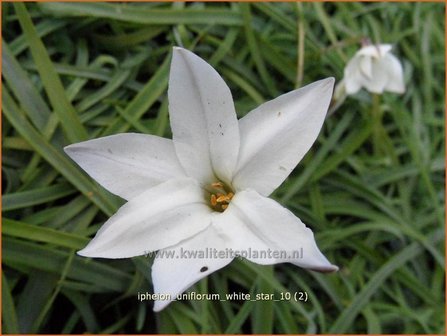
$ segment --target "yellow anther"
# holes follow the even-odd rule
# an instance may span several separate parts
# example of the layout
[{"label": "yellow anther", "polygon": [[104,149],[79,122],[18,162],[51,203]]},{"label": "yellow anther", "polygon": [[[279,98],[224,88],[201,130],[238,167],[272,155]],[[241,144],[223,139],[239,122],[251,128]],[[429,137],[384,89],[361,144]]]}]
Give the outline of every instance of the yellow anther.
[{"label": "yellow anther", "polygon": [[216,206],[217,205],[217,201],[216,196],[215,194],[211,194],[211,196],[210,201],[212,206]]},{"label": "yellow anther", "polygon": [[229,197],[226,195],[222,195],[218,197],[216,201],[218,202],[216,203],[220,203],[229,201]]},{"label": "yellow anther", "polygon": [[222,182],[215,182],[211,184],[212,187],[217,188],[223,188],[224,186]]},{"label": "yellow anther", "polygon": [[216,181],[217,182],[210,183],[206,189],[209,193],[209,205],[214,211],[218,212],[222,212],[227,209],[229,204],[234,196],[234,194],[231,190],[231,188],[222,182]]}]

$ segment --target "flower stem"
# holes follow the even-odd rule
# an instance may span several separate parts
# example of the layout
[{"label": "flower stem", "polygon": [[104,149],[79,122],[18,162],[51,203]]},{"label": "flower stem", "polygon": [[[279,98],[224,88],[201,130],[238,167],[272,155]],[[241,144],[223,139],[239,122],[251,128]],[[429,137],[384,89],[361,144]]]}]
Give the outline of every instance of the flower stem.
[{"label": "flower stem", "polygon": [[383,114],[380,105],[380,95],[376,94],[372,94],[372,110],[371,110],[373,125],[373,151],[375,156],[381,156],[381,136],[382,122],[382,118]]},{"label": "flower stem", "polygon": [[394,150],[392,141],[383,125],[383,111],[381,107],[381,97],[377,94],[373,94],[372,99],[372,109],[373,131],[373,149],[375,157],[380,156],[386,158],[386,164],[396,163],[398,162],[398,158]]}]

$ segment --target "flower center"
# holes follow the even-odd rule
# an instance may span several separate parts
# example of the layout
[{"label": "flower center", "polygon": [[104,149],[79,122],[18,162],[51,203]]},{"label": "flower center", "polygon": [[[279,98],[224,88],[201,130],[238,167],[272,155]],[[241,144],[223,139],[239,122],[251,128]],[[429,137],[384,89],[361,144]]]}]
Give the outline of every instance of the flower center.
[{"label": "flower center", "polygon": [[211,184],[207,189],[209,192],[209,200],[210,206],[213,210],[218,212],[222,212],[226,210],[234,195],[230,188],[223,183],[218,181]]}]

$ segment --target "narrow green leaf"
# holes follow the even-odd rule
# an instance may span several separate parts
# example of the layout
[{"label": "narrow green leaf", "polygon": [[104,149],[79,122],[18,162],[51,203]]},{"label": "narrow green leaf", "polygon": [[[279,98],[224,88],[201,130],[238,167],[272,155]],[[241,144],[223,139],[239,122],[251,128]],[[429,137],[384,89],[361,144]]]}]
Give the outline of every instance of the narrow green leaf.
[{"label": "narrow green leaf", "polygon": [[97,320],[95,312],[94,313],[93,308],[90,304],[87,296],[81,293],[65,289],[63,289],[62,292],[77,308],[78,312],[79,311],[84,322],[85,323],[86,331],[90,333],[97,333],[99,329],[99,324]]},{"label": "narrow green leaf", "polygon": [[20,102],[21,105],[28,115],[30,119],[37,128],[43,128],[46,124],[51,112],[39,93],[34,86],[27,75],[11,52],[7,43],[2,40],[2,73],[7,83],[11,90]]},{"label": "narrow green leaf", "polygon": [[82,192],[96,204],[106,213],[110,216],[117,208],[102,191],[81,173],[65,155],[58,151],[34,129],[30,123],[26,119],[9,94],[6,88],[3,88],[2,92],[3,102],[3,113],[20,134],[26,139],[41,156]]},{"label": "narrow green leaf", "polygon": [[[41,38],[53,32],[66,25],[66,22],[53,19],[49,20],[46,20],[40,23],[35,26],[37,34]],[[20,35],[14,40],[10,44],[10,48],[14,56],[18,55],[28,47],[28,44],[25,35]]]},{"label": "narrow green leaf", "polygon": [[268,90],[270,95],[274,97],[278,95],[278,91],[273,85],[273,81],[268,72],[260,51],[256,37],[255,33],[252,27],[252,17],[249,3],[241,3],[241,11],[242,11],[245,33],[248,45],[249,48],[257,69],[262,79],[263,83]]},{"label": "narrow green leaf", "polygon": [[146,9],[128,4],[117,4],[93,2],[87,3],[54,2],[52,3],[40,3],[39,6],[46,12],[56,15],[105,18],[134,23],[157,25],[183,24],[238,25],[242,24],[240,15],[236,11],[213,9],[198,10],[188,9],[181,10],[163,9]]},{"label": "narrow green leaf", "polygon": [[77,191],[70,184],[64,183],[61,183],[47,187],[36,189],[13,193],[5,194],[3,195],[2,204],[2,210],[5,211],[28,207],[49,202],[72,194]]},{"label": "narrow green leaf", "polygon": [[18,323],[14,301],[12,296],[10,286],[9,288],[8,279],[2,271],[2,319],[4,330],[2,331],[6,334],[20,334]]},{"label": "narrow green leaf", "polygon": [[117,89],[123,85],[123,84],[128,78],[131,73],[131,70],[125,70],[118,68],[114,75],[110,79],[106,84],[106,85],[101,88],[81,101],[76,107],[79,112],[83,112],[95,104],[99,102],[105,98]]},{"label": "narrow green leaf", "polygon": [[[423,251],[422,247],[417,243],[412,243],[388,260],[369,280],[367,284],[363,286],[362,290],[353,298],[350,304],[341,314],[329,330],[329,333],[340,334],[345,333],[349,328],[359,313],[369,301],[371,297],[380,287],[383,283],[393,272],[406,263],[414,258]],[[436,234],[431,237],[431,242],[439,241],[444,237],[444,233],[441,229]]]},{"label": "narrow green leaf", "polygon": [[142,42],[149,41],[157,36],[162,33],[167,29],[163,27],[156,27],[148,26],[140,29],[134,32],[126,34],[119,34],[114,36],[104,35],[94,35],[94,39],[105,47],[109,49],[120,49],[133,46],[138,44]]},{"label": "narrow green leaf", "polygon": [[6,235],[29,240],[53,244],[57,246],[66,247],[76,249],[81,249],[88,243],[89,239],[72,233],[63,232],[48,228],[29,224],[4,218],[2,220],[2,233]]},{"label": "narrow green leaf", "polygon": [[336,147],[338,152],[336,153],[324,161],[317,169],[311,180],[315,181],[328,174],[333,170],[337,168],[342,162],[359,148],[368,138],[371,133],[372,129],[371,123],[366,122],[361,125],[346,138],[343,143]]},{"label": "narrow green leaf", "polygon": [[57,74],[50,58],[44,45],[37,34],[30,17],[26,9],[25,4],[21,3],[14,3],[14,7],[16,11],[19,21],[29,44],[31,52],[53,109],[58,116],[62,126],[68,137],[71,142],[79,142],[88,138],[87,133],[80,121],[73,107],[69,102],[60,79]]},{"label": "narrow green leaf", "polygon": [[[274,310],[274,302],[271,300],[265,300],[256,302],[256,305],[254,306],[251,318],[252,325],[252,329],[253,333],[260,334],[273,334]],[[257,286],[258,293],[274,294],[274,288],[266,280],[260,279],[256,282],[258,282],[258,288]],[[274,274],[273,266],[265,266],[263,269],[264,274],[273,278]]]},{"label": "narrow green leaf", "polygon": [[[247,319],[257,303],[257,302],[249,300],[246,300],[239,309],[238,312],[234,318],[230,323],[226,329],[224,333],[227,334],[238,334],[242,333],[242,326]],[[252,290],[250,293],[252,297],[254,293]]]},{"label": "narrow green leaf", "polygon": [[62,273],[52,294],[43,306],[32,327],[32,332],[35,333],[40,330],[40,328],[46,316],[51,309],[57,296],[58,295],[69,270],[71,266],[74,256],[74,251],[71,251],[63,268]]},{"label": "narrow green leaf", "polygon": [[167,58],[158,70],[149,81],[120,114],[123,116],[128,123],[124,123],[120,120],[119,120],[113,124],[104,131],[103,135],[108,135],[127,131],[130,127],[138,121],[141,117],[156,101],[166,90],[168,79],[168,74],[170,62],[170,58]]},{"label": "narrow green leaf", "polygon": [[20,294],[17,307],[17,312],[19,320],[20,330],[23,333],[33,333],[33,326],[38,318],[47,300],[48,300],[57,284],[57,276],[46,272],[39,269],[40,270],[35,270],[29,274],[25,287]]},{"label": "narrow green leaf", "polygon": [[328,138],[324,140],[323,145],[318,151],[312,158],[306,166],[303,172],[294,180],[292,185],[288,189],[285,194],[281,199],[282,202],[286,202],[292,198],[305,184],[311,177],[315,172],[317,168],[321,166],[324,159],[328,156],[329,152],[335,148],[339,142],[339,140],[348,127],[354,116],[351,114],[344,114],[341,120],[340,119],[336,126],[332,131]]},{"label": "narrow green leaf", "polygon": [[[37,265],[41,271],[55,274],[60,276],[66,262],[69,252],[57,251],[35,243],[30,243],[10,238],[3,240],[3,261],[10,267],[20,267],[35,268]],[[126,290],[132,279],[131,276],[113,267],[85,258],[75,257],[71,267],[67,275],[67,279],[72,279],[81,281],[93,285],[100,290],[104,290],[122,292]]]}]

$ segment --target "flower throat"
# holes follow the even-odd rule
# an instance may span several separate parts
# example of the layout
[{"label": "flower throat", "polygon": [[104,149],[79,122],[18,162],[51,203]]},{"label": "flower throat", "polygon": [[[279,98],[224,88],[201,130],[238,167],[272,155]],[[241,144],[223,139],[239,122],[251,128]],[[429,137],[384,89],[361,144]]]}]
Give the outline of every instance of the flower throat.
[{"label": "flower throat", "polygon": [[234,195],[230,188],[223,183],[219,181],[211,184],[209,188],[206,189],[209,191],[209,202],[210,206],[214,211],[221,212],[225,211],[228,207],[230,202]]}]

